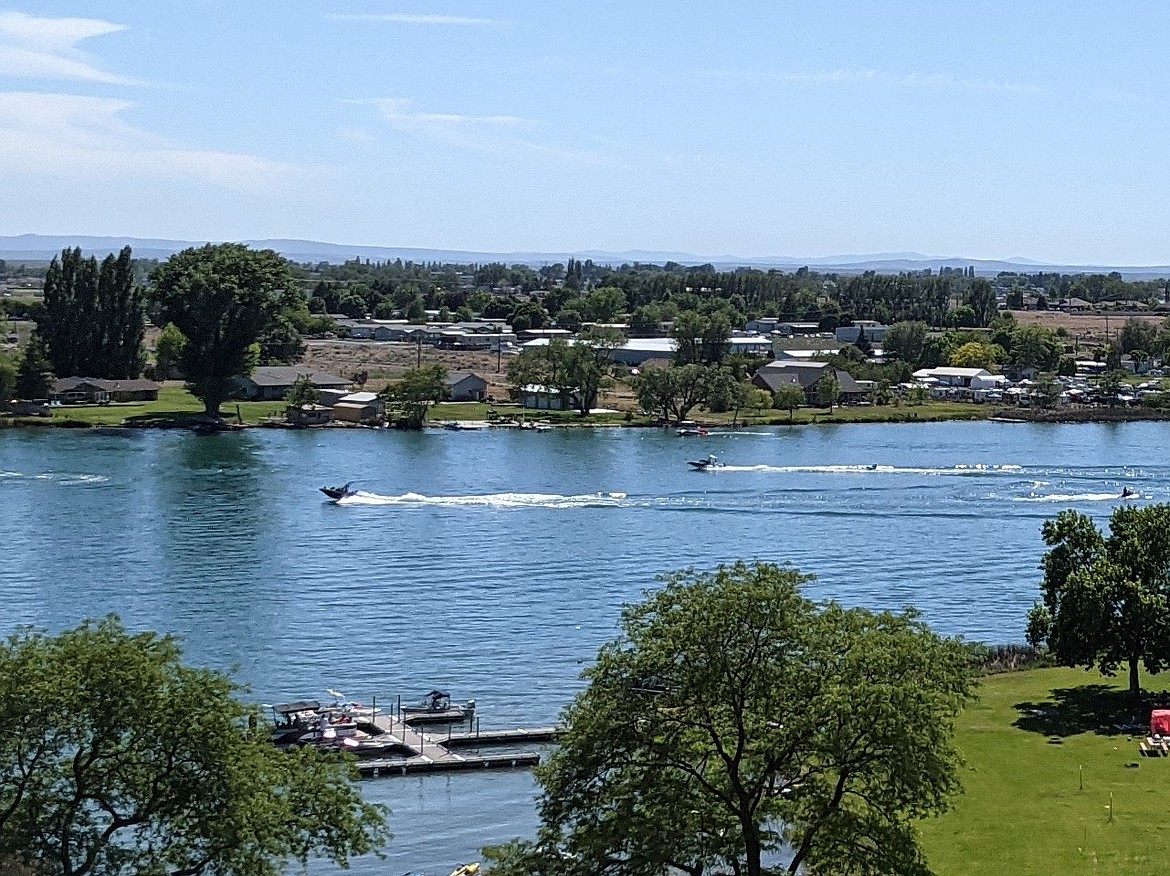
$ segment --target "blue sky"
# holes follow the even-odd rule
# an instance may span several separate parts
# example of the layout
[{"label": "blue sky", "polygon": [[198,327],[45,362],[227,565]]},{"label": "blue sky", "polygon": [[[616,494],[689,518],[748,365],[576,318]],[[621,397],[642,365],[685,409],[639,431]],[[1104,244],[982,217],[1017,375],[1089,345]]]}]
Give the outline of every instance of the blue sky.
[{"label": "blue sky", "polygon": [[1074,264],[1166,264],[1170,194],[1166,38],[1170,4],[1148,2],[744,2],[461,2],[153,0],[149,2],[50,2],[6,6],[0,1],[0,233],[100,234],[209,240],[291,237],[357,244],[487,250],[657,249],[709,255],[795,256],[908,251],[979,258],[1025,257]]}]

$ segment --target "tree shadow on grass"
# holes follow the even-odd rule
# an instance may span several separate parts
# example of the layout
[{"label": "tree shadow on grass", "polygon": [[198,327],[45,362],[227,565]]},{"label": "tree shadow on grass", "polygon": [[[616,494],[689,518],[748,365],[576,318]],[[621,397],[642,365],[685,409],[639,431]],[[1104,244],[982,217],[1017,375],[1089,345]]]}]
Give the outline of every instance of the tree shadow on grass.
[{"label": "tree shadow on grass", "polygon": [[1021,714],[1013,725],[1023,730],[1053,737],[1067,737],[1089,732],[1105,736],[1120,735],[1138,732],[1147,725],[1148,711],[1144,704],[1138,706],[1128,691],[1100,684],[1087,684],[1075,687],[1053,689],[1049,700],[1041,702],[1020,702],[1013,707]]}]

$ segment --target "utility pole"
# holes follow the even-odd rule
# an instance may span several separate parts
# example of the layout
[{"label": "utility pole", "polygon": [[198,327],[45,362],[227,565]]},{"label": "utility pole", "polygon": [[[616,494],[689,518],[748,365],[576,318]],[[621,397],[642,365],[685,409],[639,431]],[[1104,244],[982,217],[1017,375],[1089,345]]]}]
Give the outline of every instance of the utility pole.
[{"label": "utility pole", "polygon": [[422,336],[420,332],[417,336],[417,346],[416,367],[421,367],[421,358]]}]

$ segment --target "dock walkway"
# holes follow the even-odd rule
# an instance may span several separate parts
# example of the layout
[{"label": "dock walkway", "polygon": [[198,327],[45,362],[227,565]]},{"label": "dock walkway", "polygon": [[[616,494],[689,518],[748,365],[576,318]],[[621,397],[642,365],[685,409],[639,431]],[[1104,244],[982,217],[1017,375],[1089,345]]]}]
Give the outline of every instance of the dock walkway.
[{"label": "dock walkway", "polygon": [[415,773],[477,769],[530,767],[539,763],[541,755],[531,751],[499,754],[458,754],[451,749],[491,745],[555,741],[561,730],[555,727],[526,728],[448,733],[444,736],[432,736],[411,726],[396,715],[379,714],[372,720],[381,733],[370,741],[383,744],[382,751],[397,748],[404,752],[403,757],[381,757],[360,759],[355,766],[363,776],[388,776]]}]

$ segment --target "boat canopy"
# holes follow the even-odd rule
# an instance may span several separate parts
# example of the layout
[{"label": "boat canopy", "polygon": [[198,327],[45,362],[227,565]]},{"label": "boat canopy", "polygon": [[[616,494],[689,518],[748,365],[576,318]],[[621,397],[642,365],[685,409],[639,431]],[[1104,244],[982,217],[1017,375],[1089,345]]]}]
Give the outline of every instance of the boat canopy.
[{"label": "boat canopy", "polygon": [[290,714],[305,711],[315,711],[320,709],[321,705],[318,701],[297,701],[285,704],[277,704],[272,706],[273,711],[280,714]]}]

